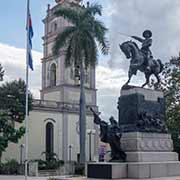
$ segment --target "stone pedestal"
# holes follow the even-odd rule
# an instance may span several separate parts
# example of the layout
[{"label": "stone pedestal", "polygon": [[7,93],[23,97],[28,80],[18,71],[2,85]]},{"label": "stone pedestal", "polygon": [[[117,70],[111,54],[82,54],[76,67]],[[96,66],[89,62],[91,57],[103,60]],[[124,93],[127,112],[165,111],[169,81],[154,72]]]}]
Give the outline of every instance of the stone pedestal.
[{"label": "stone pedestal", "polygon": [[122,88],[121,92],[121,96],[118,101],[119,119],[119,124],[121,128],[122,132],[121,145],[122,150],[126,152],[127,156],[126,163],[92,163],[88,164],[88,177],[93,178],[110,179],[133,178],[137,179],[154,178],[161,177],[180,176],[180,163],[178,160],[178,154],[173,151],[173,143],[171,137],[167,130],[165,123],[165,101],[162,92],[145,89],[137,87],[127,86]]},{"label": "stone pedestal", "polygon": [[178,161],[168,161],[164,162],[138,162],[118,163],[89,163],[87,166],[87,176],[88,178],[107,179],[124,179],[124,178],[141,179],[152,178],[165,177],[180,176],[180,162]]},{"label": "stone pedestal", "polygon": [[124,133],[122,137],[121,142],[122,148],[126,151],[127,157],[127,163],[128,163],[127,167],[128,171],[127,176],[129,178],[134,178],[138,179],[151,178],[174,176],[179,176],[180,174],[180,163],[178,160],[178,154],[174,152],[173,151],[173,143],[171,137],[171,135],[167,134],[153,133],[131,132],[127,133]]},{"label": "stone pedestal", "polygon": [[133,132],[129,132],[131,133],[123,133],[123,135],[121,141],[121,146],[124,151],[126,151],[127,157],[127,161],[130,162],[159,162],[174,161],[178,161],[178,154],[174,152],[172,152],[173,150],[173,141],[172,143],[171,135],[167,134],[151,133]]}]

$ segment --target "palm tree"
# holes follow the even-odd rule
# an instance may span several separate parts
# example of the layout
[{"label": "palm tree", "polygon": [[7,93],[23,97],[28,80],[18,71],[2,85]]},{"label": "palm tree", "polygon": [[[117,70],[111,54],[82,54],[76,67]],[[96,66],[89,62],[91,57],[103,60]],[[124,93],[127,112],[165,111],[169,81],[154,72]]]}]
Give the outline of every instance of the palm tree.
[{"label": "palm tree", "polygon": [[102,10],[102,6],[98,4],[89,5],[89,3],[87,7],[81,6],[77,6],[73,8],[61,8],[54,14],[57,16],[61,16],[70,22],[73,26],[66,27],[64,31],[57,36],[53,49],[54,55],[58,55],[61,48],[66,48],[66,52],[65,63],[66,67],[72,66],[80,68],[80,114],[79,118],[80,128],[80,162],[83,163],[85,162],[85,148],[86,126],[86,105],[84,83],[84,69],[90,66],[94,68],[97,63],[98,57],[98,48],[99,46],[103,55],[107,55],[109,50],[109,44],[105,36],[108,29],[104,25],[101,21],[97,20],[96,15],[101,15]]}]

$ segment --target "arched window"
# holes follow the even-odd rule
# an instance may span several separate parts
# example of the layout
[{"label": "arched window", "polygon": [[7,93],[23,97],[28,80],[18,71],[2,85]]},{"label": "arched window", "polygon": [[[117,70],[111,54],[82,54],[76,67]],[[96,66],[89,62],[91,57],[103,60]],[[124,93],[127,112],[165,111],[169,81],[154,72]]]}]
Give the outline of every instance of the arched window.
[{"label": "arched window", "polygon": [[50,86],[56,86],[56,65],[53,63],[50,68]]},{"label": "arched window", "polygon": [[54,23],[54,31],[57,31],[57,23]]},{"label": "arched window", "polygon": [[50,157],[54,152],[54,127],[53,123],[49,122],[46,124],[46,159],[50,158]]}]

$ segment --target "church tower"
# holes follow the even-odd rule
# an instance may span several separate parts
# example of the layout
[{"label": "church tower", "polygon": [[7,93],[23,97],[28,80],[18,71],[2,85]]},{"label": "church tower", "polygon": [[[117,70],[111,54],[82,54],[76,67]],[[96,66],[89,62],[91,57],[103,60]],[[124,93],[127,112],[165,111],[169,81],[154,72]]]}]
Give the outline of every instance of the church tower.
[{"label": "church tower", "polygon": [[[45,26],[45,34],[43,38],[44,42],[44,56],[42,60],[42,84],[41,99],[46,100],[62,102],[71,103],[79,103],[79,70],[75,67],[65,68],[65,61],[64,63],[65,56],[65,52],[61,49],[59,57],[54,57],[52,53],[52,48],[54,44],[56,36],[64,30],[70,24],[66,20],[61,17],[54,16],[54,12],[58,10],[58,8],[63,7],[74,7],[79,4],[80,0],[56,0],[57,5],[50,9],[48,5],[47,16],[43,21]],[[95,77],[95,69],[90,69],[86,70],[86,79],[85,77],[86,82],[85,87],[86,85],[86,97],[88,105],[96,105],[96,100]]]}]

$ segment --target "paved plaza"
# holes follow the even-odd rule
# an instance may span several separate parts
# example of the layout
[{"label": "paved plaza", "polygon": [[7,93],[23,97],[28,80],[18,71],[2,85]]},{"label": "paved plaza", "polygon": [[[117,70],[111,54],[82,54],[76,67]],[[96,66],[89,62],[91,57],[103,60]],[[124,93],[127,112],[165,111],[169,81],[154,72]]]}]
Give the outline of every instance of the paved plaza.
[{"label": "paved plaza", "polygon": [[[0,180],[23,180],[26,178],[23,176],[0,176]],[[50,178],[51,177],[28,177],[28,180],[46,180]],[[61,180],[62,179],[66,179],[66,177],[54,177],[52,178],[57,178]]]},{"label": "paved plaza", "polygon": [[[0,176],[0,180],[24,180],[25,179],[24,176]],[[47,178],[45,177],[28,177],[28,180],[47,180]]]},{"label": "paved plaza", "polygon": [[[85,177],[72,177],[70,178],[64,177],[60,176],[62,177],[53,177],[58,179],[56,180],[100,180],[100,179],[88,179]],[[0,180],[23,180],[25,179],[24,176],[0,176]],[[180,177],[165,177],[163,178],[159,178],[147,179],[143,179],[146,180],[180,180]],[[46,180],[50,177],[28,177],[28,180]],[[136,180],[134,179],[119,179],[122,180]],[[101,180],[104,180],[102,178]],[[141,180],[143,180],[142,178]]]}]

